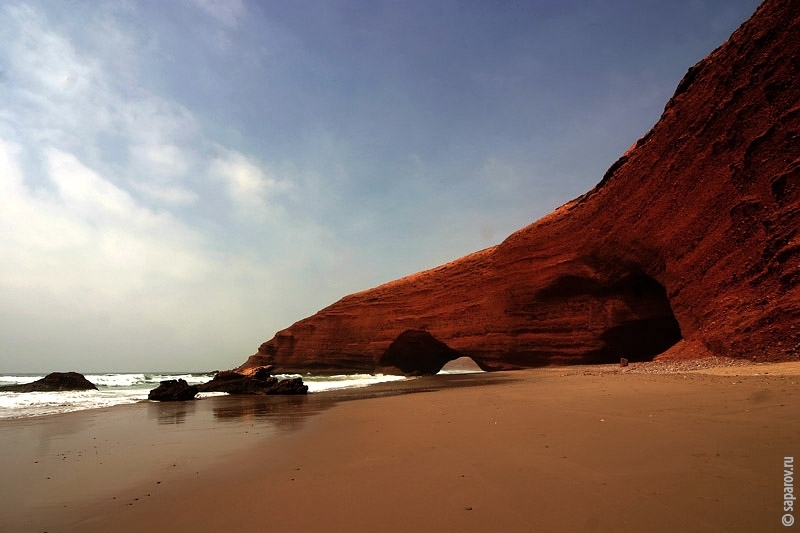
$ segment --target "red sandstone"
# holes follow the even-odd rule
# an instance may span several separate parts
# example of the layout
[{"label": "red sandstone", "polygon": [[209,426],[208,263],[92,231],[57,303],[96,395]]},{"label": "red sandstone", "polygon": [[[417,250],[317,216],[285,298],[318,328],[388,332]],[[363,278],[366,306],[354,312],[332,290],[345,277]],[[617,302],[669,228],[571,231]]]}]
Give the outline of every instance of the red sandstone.
[{"label": "red sandstone", "polygon": [[[632,361],[649,359],[660,353],[686,353],[779,360],[800,356],[800,83],[800,1],[769,0],[720,47],[688,71],[656,125],[610,168],[596,188],[508,238],[501,244],[431,270],[349,296],[278,333],[241,367],[272,364],[276,371],[371,371],[399,365],[384,354],[408,330],[426,331],[454,355],[470,356],[484,369],[505,369],[557,363],[613,362],[625,357]],[[415,369],[412,354],[402,370]],[[415,353],[401,346],[392,353]]]}]

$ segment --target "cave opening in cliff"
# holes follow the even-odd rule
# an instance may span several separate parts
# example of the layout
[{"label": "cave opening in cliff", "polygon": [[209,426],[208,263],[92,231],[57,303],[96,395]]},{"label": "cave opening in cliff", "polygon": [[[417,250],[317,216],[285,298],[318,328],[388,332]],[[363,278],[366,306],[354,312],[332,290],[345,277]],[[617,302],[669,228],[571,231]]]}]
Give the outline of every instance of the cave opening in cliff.
[{"label": "cave opening in cliff", "polygon": [[665,287],[655,279],[645,274],[636,272],[623,278],[608,289],[607,298],[621,303],[624,309],[600,335],[604,346],[591,354],[588,359],[593,363],[618,363],[621,357],[633,362],[648,361],[666,351],[682,339],[679,323],[674,315]]},{"label": "cave opening in cliff", "polygon": [[460,358],[461,354],[437,339],[426,330],[406,330],[398,336],[380,358],[379,365],[383,367],[393,367],[408,375],[431,375],[436,374],[449,362]]}]

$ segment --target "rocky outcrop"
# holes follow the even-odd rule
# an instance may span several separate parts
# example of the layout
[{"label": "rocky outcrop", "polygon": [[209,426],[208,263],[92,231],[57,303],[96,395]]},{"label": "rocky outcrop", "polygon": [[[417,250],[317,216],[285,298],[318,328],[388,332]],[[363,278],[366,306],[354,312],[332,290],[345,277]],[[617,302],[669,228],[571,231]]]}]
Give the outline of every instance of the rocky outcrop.
[{"label": "rocky outcrop", "polygon": [[199,392],[225,392],[229,394],[257,394],[266,395],[307,394],[308,388],[300,378],[278,379],[270,374],[271,367],[258,367],[254,371],[246,372],[224,371],[218,372],[210,382],[198,386]]},{"label": "rocky outcrop", "polygon": [[53,372],[43,378],[33,382],[25,384],[0,386],[0,392],[51,392],[66,391],[97,390],[96,386],[85,378],[82,374],[75,372]]},{"label": "rocky outcrop", "polygon": [[235,395],[284,395],[307,394],[308,388],[300,378],[278,379],[270,374],[272,366],[250,368],[244,371],[223,371],[217,372],[212,380],[206,383],[198,385],[189,385],[184,379],[161,381],[158,387],[150,391],[147,399],[157,401],[184,401],[194,399],[197,394],[203,392],[223,392]]},{"label": "rocky outcrop", "polygon": [[184,379],[178,379],[176,380],[165,380],[160,382],[159,386],[149,392],[148,399],[154,401],[186,401],[194,399],[199,391],[197,386],[188,384]]},{"label": "rocky outcrop", "polygon": [[[715,355],[767,359],[796,358],[800,350],[800,82],[800,1],[768,0],[724,44],[688,71],[655,126],[612,166],[593,190],[507,238],[503,243],[442,266],[347,297],[274,335],[240,369],[269,364],[281,372],[313,371],[320,372],[373,371],[388,360],[404,372],[433,372],[445,345],[450,357],[469,356],[485,369],[503,369],[552,364],[639,361],[689,345]],[[403,348],[406,331],[426,331],[426,341],[414,349]]]}]

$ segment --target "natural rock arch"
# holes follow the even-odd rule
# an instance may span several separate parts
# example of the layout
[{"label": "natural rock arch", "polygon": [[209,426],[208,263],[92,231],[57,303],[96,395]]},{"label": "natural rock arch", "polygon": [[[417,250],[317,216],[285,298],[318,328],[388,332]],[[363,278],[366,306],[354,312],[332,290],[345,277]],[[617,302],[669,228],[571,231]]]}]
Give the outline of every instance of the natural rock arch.
[{"label": "natural rock arch", "polygon": [[518,329],[530,336],[524,342],[537,347],[531,352],[521,352],[520,360],[533,363],[525,366],[537,366],[568,361],[573,363],[596,364],[617,362],[623,357],[631,361],[647,361],[666,351],[683,338],[679,323],[675,316],[665,287],[658,280],[635,267],[622,267],[618,262],[611,269],[578,261],[569,274],[562,274],[535,291],[508,303],[505,312],[523,320],[526,324]]},{"label": "natural rock arch", "polygon": [[655,279],[642,273],[633,273],[624,277],[604,290],[610,299],[617,300],[625,307],[627,312],[618,316],[616,320],[610,323],[600,337],[603,343],[602,347],[586,355],[587,362],[596,363],[609,363],[616,362],[623,357],[631,361],[647,361],[666,351],[682,339],[680,325],[673,312],[665,287]]},{"label": "natural rock arch", "polygon": [[[617,161],[594,189],[506,238],[502,243],[441,266],[350,295],[283,330],[251,356],[242,368],[273,364],[280,372],[373,372],[381,359],[408,363],[401,346],[388,349],[402,331],[430,331],[449,348],[493,370],[563,364],[649,359],[682,339],[669,353],[685,354],[680,345],[697,347],[699,353],[762,360],[795,360],[800,354],[797,333],[800,323],[800,164],[797,159],[800,124],[800,84],[785,82],[799,77],[800,3],[789,0],[766,0],[730,39],[689,71],[653,128]],[[442,361],[434,359],[427,371],[434,372]]]},{"label": "natural rock arch", "polygon": [[379,366],[390,369],[395,368],[408,375],[422,375],[438,373],[447,362],[461,357],[460,353],[452,349],[425,330],[406,330],[395,339],[379,359]]}]

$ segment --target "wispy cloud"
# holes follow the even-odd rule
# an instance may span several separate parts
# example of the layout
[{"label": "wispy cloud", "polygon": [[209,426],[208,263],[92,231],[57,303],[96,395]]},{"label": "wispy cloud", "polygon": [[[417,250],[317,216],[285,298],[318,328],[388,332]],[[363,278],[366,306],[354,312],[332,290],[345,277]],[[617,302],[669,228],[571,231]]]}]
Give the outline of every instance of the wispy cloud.
[{"label": "wispy cloud", "polygon": [[173,357],[195,349],[195,361],[208,361],[225,355],[234,364],[258,339],[258,326],[275,310],[262,313],[260,317],[251,314],[264,297],[277,303],[283,298],[278,279],[288,273],[279,267],[270,269],[244,256],[221,250],[204,235],[166,211],[157,211],[140,203],[136,198],[85,165],[73,155],[54,148],[44,150],[44,172],[49,189],[32,187],[21,168],[25,150],[17,144],[0,139],[0,290],[0,316],[9,318],[2,326],[2,357],[13,355],[14,339],[24,333],[38,337],[36,345],[25,348],[27,362],[17,361],[17,365],[36,364],[37,356],[46,359],[53,350],[84,350],[91,347],[91,352],[73,353],[73,364],[99,365],[104,352],[114,351],[118,366],[156,363],[169,368],[186,360]]},{"label": "wispy cloud", "polygon": [[217,150],[218,154],[210,163],[210,174],[215,178],[223,182],[229,198],[241,216],[258,220],[264,220],[270,209],[278,209],[278,205],[270,205],[270,201],[275,195],[288,191],[291,187],[291,183],[276,177],[273,172],[257,164],[239,152],[218,146]]},{"label": "wispy cloud", "polygon": [[221,24],[229,28],[236,28],[242,19],[246,16],[247,10],[245,5],[242,0],[188,0],[190,4],[201,10]]},{"label": "wispy cloud", "polygon": [[166,212],[156,212],[136,202],[132,196],[82,164],[74,155],[53,148],[45,149],[45,174],[53,189],[49,192],[34,191],[27,184],[19,162],[22,148],[0,139],[0,172],[3,176],[0,223],[4,230],[0,242],[5,259],[1,285],[32,286],[87,303],[98,297],[97,305],[113,303],[102,299],[130,297],[145,285],[148,278],[159,277],[177,282],[202,278],[209,266],[201,251],[202,237]]},{"label": "wispy cloud", "polygon": [[[298,306],[291,295],[294,272],[308,264],[310,249],[325,253],[312,220],[289,220],[279,201],[291,190],[292,176],[280,177],[270,164],[220,143],[204,131],[194,113],[136,78],[118,77],[108,49],[97,55],[54,28],[43,14],[22,4],[0,8],[8,23],[0,31],[5,48],[0,57],[7,83],[1,86],[4,102],[0,115],[0,275],[1,362],[40,330],[38,347],[25,346],[31,364],[60,347],[97,364],[97,351],[112,350],[141,358],[145,348],[151,361],[164,360],[167,368],[174,352],[208,362],[225,350],[233,365],[261,340],[264,321],[282,325],[284,313]],[[229,230],[221,226],[225,209],[235,216],[240,226],[254,232],[260,223],[269,228],[270,242],[280,242],[266,259],[245,244],[224,240]],[[120,34],[107,45],[115,47],[120,61],[135,66],[148,58],[139,54],[137,39]],[[230,26],[242,12],[235,5],[203,3]],[[133,336],[139,340],[114,349],[113,343]],[[272,308],[253,314],[265,299],[273,303]],[[182,209],[194,209],[192,221],[182,219]],[[220,189],[229,201],[218,200]],[[89,345],[94,355],[83,354]]]},{"label": "wispy cloud", "polygon": [[[112,69],[107,61],[78,50],[69,39],[53,30],[44,16],[28,7],[11,5],[5,9],[9,22],[6,32],[9,83],[6,94],[8,105],[3,116],[4,136],[12,136],[32,145],[54,146],[79,154],[92,166],[101,167],[108,164],[110,152],[127,154],[127,165],[115,169],[114,181],[151,182],[150,189],[180,189],[179,181],[190,171],[188,161],[194,156],[199,130],[191,113],[175,102],[159,97],[143,86],[131,85],[129,79],[121,80],[108,74]],[[115,60],[132,64],[138,62],[134,39],[119,39],[112,42],[119,47]],[[191,195],[185,190],[181,197],[187,198]]]}]

